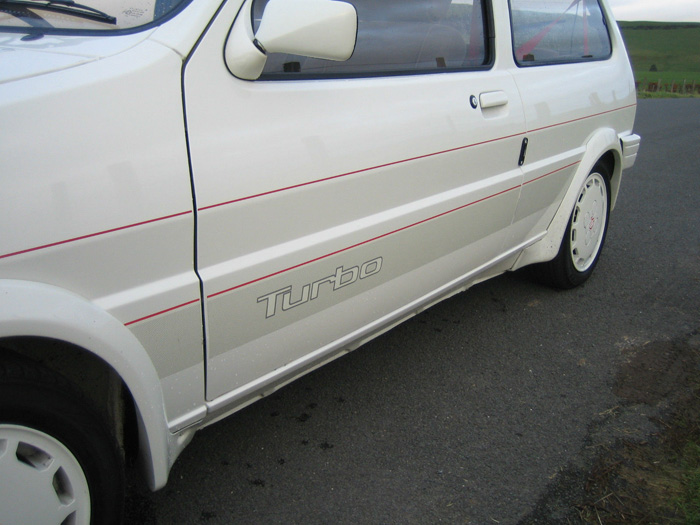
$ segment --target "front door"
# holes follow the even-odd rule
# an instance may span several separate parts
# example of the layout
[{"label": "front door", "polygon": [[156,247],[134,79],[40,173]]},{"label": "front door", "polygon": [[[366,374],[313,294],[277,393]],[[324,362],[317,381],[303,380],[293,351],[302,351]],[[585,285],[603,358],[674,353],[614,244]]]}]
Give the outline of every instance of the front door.
[{"label": "front door", "polygon": [[288,56],[270,56],[262,78],[253,82],[238,79],[227,70],[223,52],[232,23],[256,25],[265,5],[259,0],[252,5],[228,1],[185,66],[184,90],[197,211],[197,263],[205,298],[208,401],[227,394],[244,396],[247,390],[280,374],[289,374],[379,330],[413,306],[501,255],[520,191],[521,174],[516,163],[525,126],[522,109],[512,75],[493,66],[494,52],[487,43],[489,9],[477,0],[356,0],[359,39],[352,59],[343,63]]}]

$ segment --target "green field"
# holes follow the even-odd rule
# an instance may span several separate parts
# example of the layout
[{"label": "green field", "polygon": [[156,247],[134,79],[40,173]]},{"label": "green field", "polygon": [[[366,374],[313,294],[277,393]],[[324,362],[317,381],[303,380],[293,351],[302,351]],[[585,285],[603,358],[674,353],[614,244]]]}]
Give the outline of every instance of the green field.
[{"label": "green field", "polygon": [[700,95],[700,23],[619,22],[625,40],[634,70],[639,90],[646,91],[651,83],[660,84],[662,90],[672,90],[675,83],[677,92],[684,83],[690,92],[694,82],[696,96]]}]

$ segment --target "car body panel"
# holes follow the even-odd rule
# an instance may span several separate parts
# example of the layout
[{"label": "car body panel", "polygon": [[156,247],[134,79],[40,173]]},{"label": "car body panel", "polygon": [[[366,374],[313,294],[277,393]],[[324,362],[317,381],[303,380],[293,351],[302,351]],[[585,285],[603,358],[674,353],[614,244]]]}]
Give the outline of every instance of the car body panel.
[{"label": "car body panel", "polygon": [[23,337],[62,340],[99,357],[124,383],[135,403],[147,480],[152,489],[163,487],[173,462],[196,431],[365,342],[425,308],[488,277],[555,257],[582,181],[601,158],[612,159],[612,204],[619,190],[622,169],[633,165],[640,141],[632,132],[636,104],[631,71],[617,27],[611,29],[612,55],[604,60],[518,68],[513,57],[508,2],[491,1],[492,60],[471,70],[347,78],[245,81],[228,70],[225,55],[231,33],[248,39],[251,20],[242,0],[195,0],[160,25],[113,36],[48,34],[28,41],[19,33],[0,33],[0,58],[10,65],[0,73],[0,143],[2,192],[0,196],[0,339]]},{"label": "car body panel", "polygon": [[[510,73],[486,71],[408,77],[282,82],[248,82],[235,78],[219,60],[234,12],[224,9],[185,67],[185,98],[198,217],[198,269],[203,281],[206,304],[208,373],[207,400],[212,400],[325,347],[425,294],[459,274],[415,278],[411,271],[488,237],[462,264],[462,273],[499,255],[516,206],[522,174],[516,164],[524,122],[519,96]],[[411,283],[409,295],[376,297],[371,310],[359,307],[367,302],[363,294],[381,283],[402,278]],[[502,92],[507,101],[497,108],[472,108],[469,96],[490,92]],[[317,321],[317,316],[347,300],[354,315],[337,324]],[[418,258],[410,250],[419,239],[431,243]],[[377,275],[353,278],[370,261]],[[275,301],[280,303],[276,313],[265,315]]]},{"label": "car body panel", "polygon": [[[0,208],[0,221],[3,225],[0,273],[3,278],[46,283],[86,298],[137,334],[162,379],[184,372],[191,378],[185,383],[200,385],[191,396],[179,395],[166,397],[168,417],[175,419],[202,405],[202,333],[199,283],[192,266],[194,232],[192,199],[179,86],[181,59],[162,45],[144,41],[134,47],[132,35],[125,37],[122,52],[53,73],[49,84],[45,75],[28,77],[20,82],[0,83],[0,110],[4,118],[0,138],[3,145],[3,194],[13,197]],[[163,348],[164,333],[177,341],[176,345]],[[40,124],[27,119],[30,113],[42,116]],[[78,50],[87,44],[79,41]]]}]

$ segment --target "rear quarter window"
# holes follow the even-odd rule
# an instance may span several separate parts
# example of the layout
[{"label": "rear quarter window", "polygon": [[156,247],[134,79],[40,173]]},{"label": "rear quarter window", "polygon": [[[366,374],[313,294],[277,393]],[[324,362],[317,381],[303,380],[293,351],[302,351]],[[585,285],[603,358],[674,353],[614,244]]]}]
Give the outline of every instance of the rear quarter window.
[{"label": "rear quarter window", "polygon": [[513,46],[515,61],[520,66],[566,63],[607,59],[611,54],[611,42],[605,17],[597,0],[510,0],[511,25],[513,36]]}]

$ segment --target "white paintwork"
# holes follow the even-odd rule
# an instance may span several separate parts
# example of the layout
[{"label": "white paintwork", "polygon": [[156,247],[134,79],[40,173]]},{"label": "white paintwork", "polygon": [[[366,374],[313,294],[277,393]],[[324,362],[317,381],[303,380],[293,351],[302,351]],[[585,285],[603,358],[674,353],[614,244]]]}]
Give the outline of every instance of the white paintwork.
[{"label": "white paintwork", "polygon": [[[636,103],[631,72],[618,29],[612,23],[613,56],[605,61],[522,68],[514,65],[507,2],[494,0],[495,56],[491,68],[440,74],[284,82],[248,81],[259,77],[267,57],[252,42],[257,35],[264,48],[318,54],[319,38],[274,47],[276,38],[301,24],[273,14],[301,8],[273,0],[256,36],[251,25],[250,2],[195,0],[178,15],[158,27],[131,34],[103,37],[51,35],[23,42],[18,34],[0,33],[0,84],[0,225],[0,338],[30,336],[62,340],[99,356],[122,378],[136,404],[146,476],[152,489],[164,486],[172,463],[196,431],[312,369],[356,347],[439,300],[504,271],[555,257],[585,178],[603,155],[612,155],[611,209],[620,188],[621,170],[634,164],[640,140],[632,131]],[[347,33],[326,47],[323,55],[340,59],[352,52]],[[330,2],[344,13],[338,26],[350,34],[347,4]],[[524,137],[529,139],[524,166],[517,166]]]},{"label": "white paintwork", "polygon": [[[212,401],[270,373],[303,362],[312,348],[333,348],[348,335],[435,289],[443,279],[453,279],[499,255],[514,211],[522,175],[516,164],[524,122],[517,91],[510,75],[494,71],[411,78],[302,81],[291,83],[248,83],[233,77],[220,62],[220,46],[229,28],[227,5],[200,43],[184,70],[188,125],[198,208],[198,258],[206,301],[208,373],[207,399]],[[385,257],[380,274],[333,292],[326,290],[306,306],[265,319],[266,303],[257,299],[292,284],[300,295],[304,286],[343,269],[358,266],[377,257]],[[496,86],[509,95],[510,106],[499,115],[485,114],[469,105],[470,94],[495,91]],[[450,253],[456,263],[450,275],[425,270],[419,277],[404,281],[406,273]],[[363,292],[395,278],[405,286],[405,292],[377,295],[373,309],[367,309]],[[322,321],[340,298],[347,315],[343,323]],[[412,248],[415,238],[428,239],[417,257]],[[455,251],[475,243],[465,259]],[[381,242],[367,242],[395,231]],[[297,302],[303,296],[295,294],[288,302]],[[414,110],[402,111],[409,100]],[[412,225],[415,232],[397,231]]]},{"label": "white paintwork", "polygon": [[501,91],[493,91],[495,92],[482,93],[479,97],[481,107],[484,109],[503,106],[508,103],[508,96],[505,92]]},{"label": "white paintwork", "polygon": [[631,167],[635,164],[637,155],[641,141],[641,136],[634,134],[621,137],[623,163],[622,168],[623,170]]},{"label": "white paintwork", "polygon": [[56,35],[48,35],[41,39],[26,41],[22,40],[22,34],[6,33],[0,32],[0,84],[72,68],[93,61],[121,53],[148,38],[149,32],[145,31],[117,38],[98,39],[85,37],[68,37]]},{"label": "white paintwork", "polygon": [[231,28],[224,50],[224,56],[226,64],[230,72],[237,77],[246,80],[254,80],[260,77],[267,60],[267,55],[254,45],[255,37],[251,23],[246,22],[251,19],[251,10],[252,2],[248,1],[242,7]]},{"label": "white paintwork", "polygon": [[[192,266],[194,224],[180,85],[181,57],[161,45],[128,35],[112,39],[108,56],[47,75],[29,76],[21,81],[0,84],[2,167],[0,277],[22,284],[1,286],[0,331],[3,336],[31,334],[65,340],[97,354],[118,371],[134,395],[145,429],[142,435],[145,456],[150,456],[148,476],[154,487],[163,485],[177,449],[167,423],[202,407],[204,390],[201,309],[198,280]],[[62,53],[44,53],[44,62],[71,54],[70,37],[50,37],[59,40]],[[163,396],[162,385],[172,375],[184,386],[175,395]],[[50,300],[36,289],[45,283],[52,285]],[[85,54],[86,38],[76,40],[76,54]],[[73,313],[60,326],[56,312]],[[104,46],[104,39],[94,39],[96,51]],[[97,331],[107,321],[112,329]]]},{"label": "white paintwork", "polygon": [[231,29],[225,48],[225,57],[228,68],[236,77],[247,80],[254,80],[260,77],[269,53],[288,53],[317,58],[340,61],[347,60],[353,53],[357,31],[357,17],[354,7],[348,3],[332,0],[271,0],[267,5],[258,31],[254,34],[250,21],[251,1],[245,3]]},{"label": "white paintwork", "polygon": [[270,0],[265,9],[261,23],[256,35],[257,40],[268,53],[288,53],[339,61],[347,60],[351,56],[355,46],[355,39],[357,32],[357,16],[353,6],[344,2],[333,0]]}]

